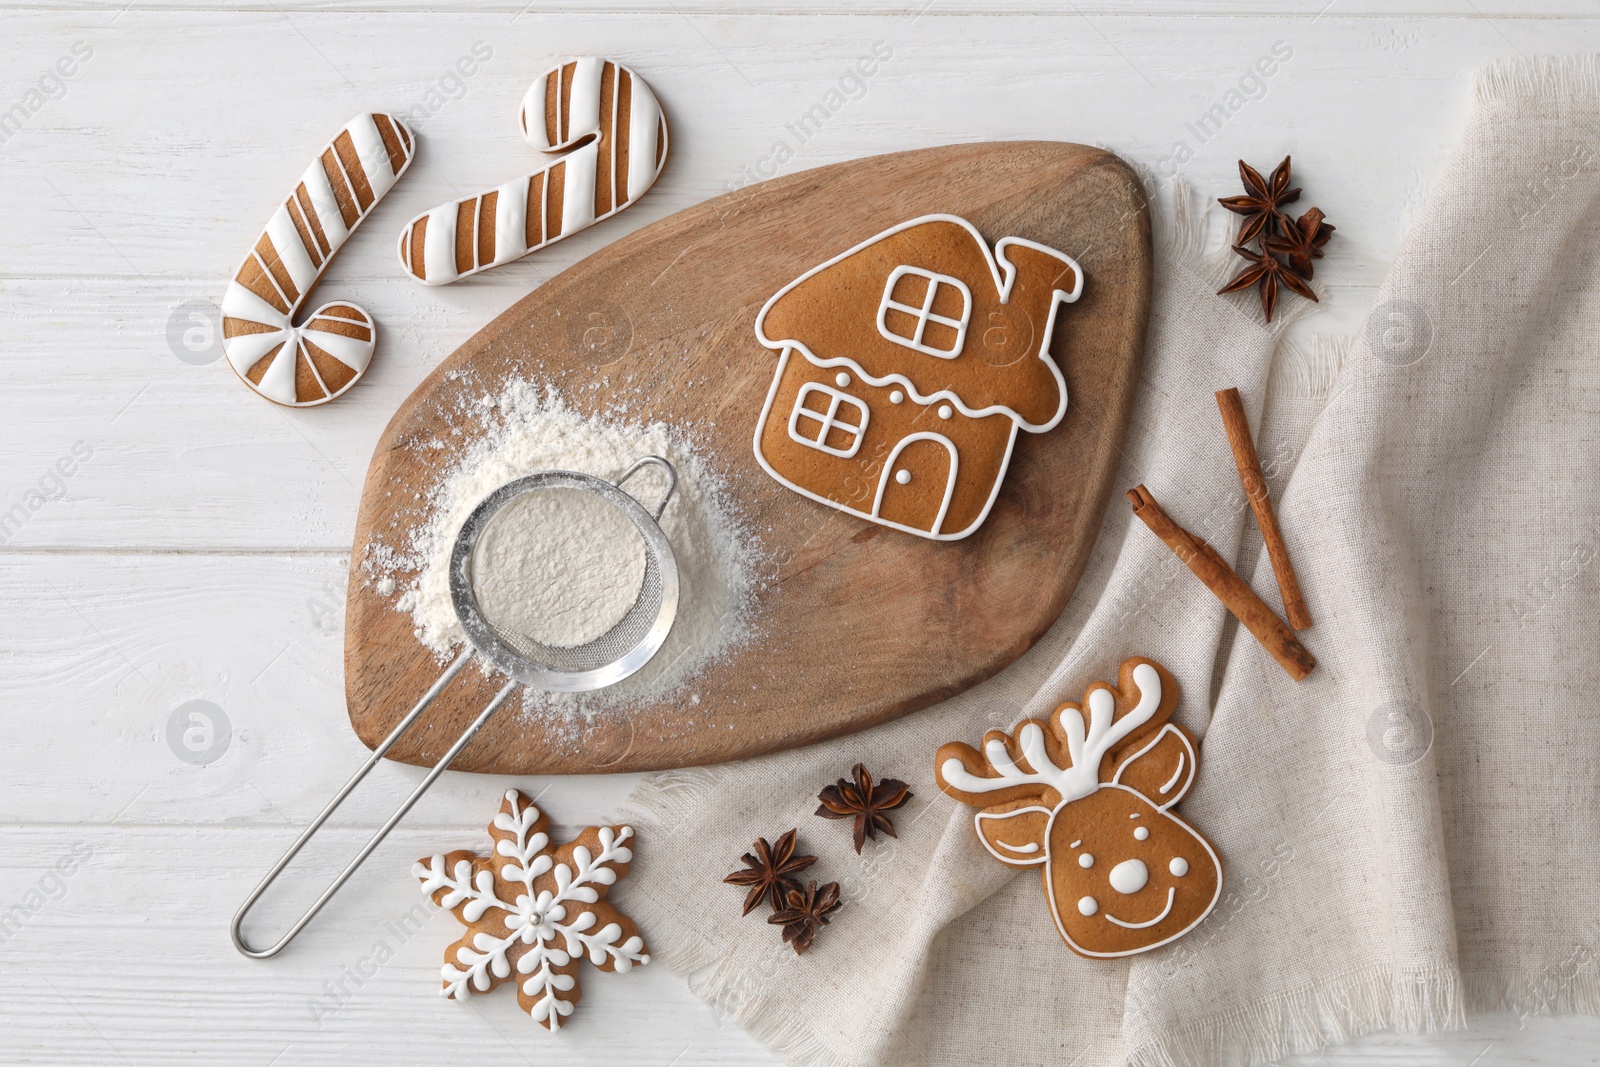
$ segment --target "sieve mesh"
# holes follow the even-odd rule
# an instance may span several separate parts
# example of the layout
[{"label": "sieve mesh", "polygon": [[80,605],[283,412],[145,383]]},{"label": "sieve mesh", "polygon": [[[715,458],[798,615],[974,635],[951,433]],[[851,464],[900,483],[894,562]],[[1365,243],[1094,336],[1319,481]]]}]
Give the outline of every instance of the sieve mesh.
[{"label": "sieve mesh", "polygon": [[[679,593],[679,576],[671,545],[657,521],[676,488],[676,471],[667,460],[647,455],[614,482],[577,472],[549,471],[514,479],[490,494],[466,520],[452,553],[450,581],[453,605],[473,649],[521,683],[553,691],[581,692],[612,684],[636,672],[659,650],[674,620]],[[645,570],[637,598],[619,622],[596,640],[576,647],[551,646],[512,629],[495,625],[483,616],[474,584],[474,546],[497,514],[509,504],[531,493],[557,489],[576,489],[599,495],[616,507],[631,521],[644,542]],[[652,464],[666,470],[668,486],[653,513],[620,486],[639,470]]]},{"label": "sieve mesh", "polygon": [[545,644],[523,634],[497,626],[492,620],[484,619],[488,629],[505,645],[522,658],[547,669],[564,673],[586,672],[600,668],[618,660],[640,644],[653,626],[660,612],[663,590],[660,561],[646,539],[644,575],[638,597],[623,618],[609,631],[589,643],[572,647],[562,647]]}]

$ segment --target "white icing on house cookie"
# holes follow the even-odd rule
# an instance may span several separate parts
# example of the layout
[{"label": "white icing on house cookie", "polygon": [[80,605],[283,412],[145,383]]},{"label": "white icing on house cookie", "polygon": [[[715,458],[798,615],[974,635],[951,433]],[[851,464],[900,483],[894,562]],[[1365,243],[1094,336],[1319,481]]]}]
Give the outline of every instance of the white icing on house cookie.
[{"label": "white icing on house cookie", "polygon": [[813,500],[887,526],[937,540],[959,540],[981,527],[997,497],[1019,431],[1042,434],[1059,424],[1068,406],[1065,380],[1049,349],[1059,307],[1079,299],[1085,276],[1071,256],[1012,235],[990,246],[971,223],[953,215],[927,215],[893,226],[802,274],[767,301],[755,321],[756,338],[778,356],[772,385],[754,429],[754,452],[764,470],[785,486]]}]

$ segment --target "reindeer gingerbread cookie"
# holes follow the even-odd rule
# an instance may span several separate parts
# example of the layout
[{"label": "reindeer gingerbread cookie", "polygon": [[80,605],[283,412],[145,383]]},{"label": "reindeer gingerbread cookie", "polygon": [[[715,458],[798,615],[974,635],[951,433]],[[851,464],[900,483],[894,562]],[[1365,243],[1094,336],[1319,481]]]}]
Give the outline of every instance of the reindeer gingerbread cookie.
[{"label": "reindeer gingerbread cookie", "polygon": [[1124,957],[1166,945],[1193,929],[1209,914],[1220,896],[1221,863],[1209,841],[1171,811],[1192,784],[1197,766],[1197,747],[1188,730],[1170,722],[1179,691],[1170,673],[1150,659],[1134,658],[1123,662],[1116,687],[1100,681],[1090,685],[1082,704],[1065,703],[1046,722],[1027,718],[1008,733],[993,730],[985,735],[981,752],[962,742],[946,743],[936,754],[936,774],[943,792],[978,809],[975,828],[987,851],[1009,866],[1040,866],[1045,892],[1059,932],[1072,951],[1089,958]]}]

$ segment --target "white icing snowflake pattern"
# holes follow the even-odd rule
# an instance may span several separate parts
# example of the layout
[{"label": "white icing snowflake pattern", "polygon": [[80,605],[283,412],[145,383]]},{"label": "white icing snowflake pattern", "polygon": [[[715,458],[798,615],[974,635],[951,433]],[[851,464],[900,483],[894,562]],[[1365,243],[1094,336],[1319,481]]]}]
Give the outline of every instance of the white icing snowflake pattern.
[{"label": "white icing snowflake pattern", "polygon": [[489,827],[494,849],[488,857],[467,850],[435,855],[413,865],[424,895],[451,911],[468,928],[462,938],[446,949],[442,995],[456,999],[491,990],[516,974],[519,1005],[539,1024],[556,1031],[582,997],[576,976],[584,957],[601,970],[625,972],[650,960],[634,923],[604,899],[610,887],[627,872],[632,859],[630,826],[590,827],[559,849],[551,849],[548,818],[520,791],[510,790]]}]

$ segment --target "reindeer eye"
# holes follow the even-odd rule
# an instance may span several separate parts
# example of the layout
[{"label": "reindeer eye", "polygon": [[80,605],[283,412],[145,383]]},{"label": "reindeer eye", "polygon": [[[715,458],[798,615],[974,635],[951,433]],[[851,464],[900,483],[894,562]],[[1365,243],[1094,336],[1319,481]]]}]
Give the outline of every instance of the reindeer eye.
[{"label": "reindeer eye", "polygon": [[1085,853],[1079,856],[1078,862],[1080,867],[1086,869],[1091,868],[1095,862],[1092,854]]},{"label": "reindeer eye", "polygon": [[1179,877],[1186,875],[1189,870],[1189,863],[1184,857],[1174,857],[1169,864],[1169,870],[1172,875]]},{"label": "reindeer eye", "polygon": [[1094,897],[1090,896],[1083,896],[1078,903],[1078,909],[1083,916],[1092,916],[1096,914],[1099,908],[1098,903]]},{"label": "reindeer eye", "polygon": [[1138,840],[1142,841],[1148,839],[1149,835],[1149,831],[1147,827],[1141,826],[1134,829],[1134,837]]}]

